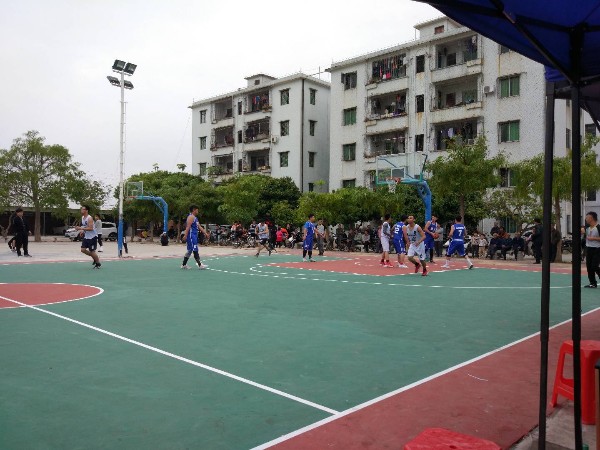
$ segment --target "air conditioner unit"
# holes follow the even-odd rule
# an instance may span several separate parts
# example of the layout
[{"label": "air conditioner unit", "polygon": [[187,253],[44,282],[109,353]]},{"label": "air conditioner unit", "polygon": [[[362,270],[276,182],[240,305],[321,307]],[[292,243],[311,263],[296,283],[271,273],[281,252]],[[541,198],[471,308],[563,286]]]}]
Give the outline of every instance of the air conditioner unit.
[{"label": "air conditioner unit", "polygon": [[271,138],[271,142],[274,144],[276,144],[278,141],[279,137],[277,136],[272,136]]},{"label": "air conditioner unit", "polygon": [[484,94],[488,95],[494,93],[494,86],[484,86]]}]

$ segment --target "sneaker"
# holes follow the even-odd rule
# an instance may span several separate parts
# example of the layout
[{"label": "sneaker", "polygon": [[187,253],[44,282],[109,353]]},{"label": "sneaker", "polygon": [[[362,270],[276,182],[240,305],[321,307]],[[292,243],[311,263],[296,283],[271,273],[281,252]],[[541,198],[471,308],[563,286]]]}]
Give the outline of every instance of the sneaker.
[{"label": "sneaker", "polygon": [[413,273],[418,273],[421,266],[421,264],[416,264],[415,267],[415,272]]},{"label": "sneaker", "polygon": [[188,270],[190,269],[190,267],[186,265],[181,265],[181,269]]},{"label": "sneaker", "polygon": [[96,269],[100,269],[101,267],[101,263],[94,263],[94,264],[93,268]]},{"label": "sneaker", "polygon": [[307,259],[305,258],[304,257],[302,261],[304,262],[307,262]]},{"label": "sneaker", "polygon": [[384,266],[385,267],[389,268],[393,268],[393,264],[392,264],[388,261],[387,261]]},{"label": "sneaker", "polygon": [[97,251],[99,252],[103,252],[103,247],[99,247]]},{"label": "sneaker", "polygon": [[316,262],[314,259],[310,258],[309,258],[308,262]]},{"label": "sneaker", "polygon": [[268,253],[269,256],[271,256],[271,252],[273,251],[269,250]]},{"label": "sneaker", "polygon": [[208,268],[208,266],[202,263],[198,264],[197,265],[200,270],[204,270]]},{"label": "sneaker", "polygon": [[427,276],[428,275],[428,271],[427,270],[423,270],[422,276]]},{"label": "sneaker", "polygon": [[24,257],[32,257],[32,255],[28,254],[24,254]]},{"label": "sneaker", "polygon": [[383,260],[381,260],[380,263],[381,266],[384,266],[385,264]]},{"label": "sneaker", "polygon": [[450,266],[446,264],[445,264],[441,266],[441,268],[446,269],[450,269]]},{"label": "sneaker", "polygon": [[585,285],[584,288],[597,288],[597,285],[595,284],[588,284],[590,285]]},{"label": "sneaker", "polygon": [[259,253],[256,253],[255,256],[258,257],[259,257]]},{"label": "sneaker", "polygon": [[469,265],[469,270],[473,269],[474,267],[474,265],[472,264]]},{"label": "sneaker", "polygon": [[401,264],[397,267],[402,268],[408,268],[408,266],[404,264]]}]

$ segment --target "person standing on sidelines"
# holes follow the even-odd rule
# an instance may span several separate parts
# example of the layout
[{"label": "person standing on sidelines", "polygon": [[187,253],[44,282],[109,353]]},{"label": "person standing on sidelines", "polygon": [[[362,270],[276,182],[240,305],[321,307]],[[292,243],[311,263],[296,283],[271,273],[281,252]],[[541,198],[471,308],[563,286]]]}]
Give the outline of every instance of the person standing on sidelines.
[{"label": "person standing on sidelines", "polygon": [[192,253],[193,253],[197,266],[201,271],[208,267],[201,262],[198,250],[198,232],[202,231],[208,238],[208,234],[200,224],[197,217],[199,208],[195,204],[190,207],[190,213],[186,221],[186,227],[183,238],[186,242],[187,250],[180,269],[190,269],[187,263]]},{"label": "person standing on sidelines", "polygon": [[[12,230],[15,234],[17,256],[31,257],[28,251],[28,237],[30,233],[29,228],[27,222],[23,219],[24,212],[22,208],[17,208],[13,219],[12,226]],[[21,249],[23,249],[23,256],[21,253]]]},{"label": "person standing on sidelines", "polygon": [[395,250],[397,254],[398,264],[398,268],[408,268],[405,263],[406,253],[406,243],[404,233],[405,222],[407,219],[407,215],[402,215],[399,221],[394,225],[393,230],[393,243]]},{"label": "person standing on sidelines", "polygon": [[473,269],[473,265],[465,251],[464,242],[464,238],[466,234],[466,229],[462,221],[462,216],[456,216],[455,223],[451,226],[450,235],[451,240],[446,256],[446,263],[441,268],[450,269],[450,258],[454,253],[458,253],[462,257],[466,258],[469,269]]},{"label": "person standing on sidelines", "polygon": [[407,253],[409,261],[415,265],[415,273],[418,273],[420,267],[423,266],[422,276],[427,276],[428,274],[426,263],[425,247],[424,242],[425,238],[425,234],[421,227],[417,224],[415,222],[414,216],[410,215],[407,219],[407,225],[403,228],[405,239],[410,245]]},{"label": "person standing on sidelines", "polygon": [[256,227],[256,235],[258,236],[259,242],[258,248],[257,252],[255,256],[258,257],[263,247],[268,251],[269,257],[271,254],[271,249],[269,245],[269,229],[267,225],[263,219]]},{"label": "person standing on sidelines", "polygon": [[97,234],[98,243],[98,247],[97,252],[103,252],[102,233],[102,222],[99,215],[95,213],[94,217],[95,221],[94,220],[95,226],[95,230]]},{"label": "person standing on sidelines", "polygon": [[307,253],[309,257],[308,262],[315,262],[312,258],[312,251],[314,243],[313,241],[315,233],[315,218],[314,214],[309,214],[307,222],[303,225],[303,261],[306,262],[307,261],[306,257]]},{"label": "person standing on sidelines", "polygon": [[81,226],[76,227],[76,230],[80,230],[82,232],[83,236],[81,247],[81,252],[89,256],[93,259],[93,269],[99,269],[101,265],[99,258],[96,252],[97,244],[97,236],[93,219],[89,214],[89,207],[86,205],[82,205],[81,210],[82,215]]},{"label": "person standing on sidelines", "polygon": [[587,251],[586,258],[586,266],[589,284],[584,286],[586,288],[597,288],[596,273],[600,278],[600,226],[598,223],[598,218],[596,212],[591,211],[586,214],[585,221],[589,226],[586,230],[586,247]]},{"label": "person standing on sidelines", "polygon": [[392,237],[391,223],[391,218],[390,214],[385,214],[384,219],[379,232],[380,242],[382,249],[382,257],[380,263],[381,267],[392,268],[393,266],[389,260],[390,240]]},{"label": "person standing on sidelines", "polygon": [[324,241],[326,240],[327,236],[327,230],[325,226],[324,227],[323,218],[319,218],[316,226],[317,238],[317,244],[319,251],[319,256],[323,256],[324,254]]},{"label": "person standing on sidelines", "polygon": [[433,255],[434,257],[435,240],[436,236],[437,224],[437,216],[432,213],[431,220],[427,221],[424,230],[426,238],[425,239],[425,244],[426,254],[429,258],[429,263],[434,264]]},{"label": "person standing on sidelines", "polygon": [[540,218],[534,218],[534,225],[531,237],[533,253],[536,261],[532,264],[541,264],[542,254],[542,236],[543,230]]}]

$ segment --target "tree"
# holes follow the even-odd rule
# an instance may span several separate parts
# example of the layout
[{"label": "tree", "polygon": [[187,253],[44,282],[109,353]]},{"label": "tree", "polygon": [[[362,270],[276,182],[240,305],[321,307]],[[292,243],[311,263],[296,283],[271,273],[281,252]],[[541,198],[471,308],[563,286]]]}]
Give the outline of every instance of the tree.
[{"label": "tree", "polygon": [[534,218],[541,217],[542,211],[541,204],[536,196],[528,193],[518,195],[513,187],[504,189],[490,190],[487,194],[485,200],[485,205],[490,217],[511,219],[520,226],[524,223],[532,223]]},{"label": "tree", "polygon": [[13,205],[29,205],[33,207],[35,216],[34,233],[36,243],[41,240],[41,208],[57,208],[59,213],[65,213],[70,201],[78,203],[88,203],[93,207],[100,207],[104,202],[108,192],[105,186],[100,182],[93,180],[80,169],[79,163],[73,161],[68,149],[60,145],[44,145],[45,138],[39,135],[39,131],[27,131],[21,138],[15,139],[9,150],[0,150],[0,193],[6,194],[8,201]]},{"label": "tree", "polygon": [[432,173],[429,182],[434,196],[453,196],[458,198],[460,216],[466,217],[466,199],[469,194],[483,197],[487,188],[497,186],[501,180],[498,174],[499,169],[507,164],[505,156],[500,154],[492,158],[489,157],[485,136],[479,136],[473,144],[469,144],[464,140],[457,137],[447,140],[448,155],[439,157],[427,164],[426,170]]},{"label": "tree", "polygon": [[216,189],[222,196],[223,202],[218,208],[220,213],[224,215],[225,219],[229,222],[240,221],[246,223],[250,222],[257,217],[260,209],[260,198],[262,190],[265,185],[265,180],[267,177],[256,175],[251,175],[247,176],[239,176],[221,185]]},{"label": "tree", "polygon": [[187,164],[180,163],[178,165],[177,163],[177,168],[182,172],[184,172],[187,166],[185,165]]}]

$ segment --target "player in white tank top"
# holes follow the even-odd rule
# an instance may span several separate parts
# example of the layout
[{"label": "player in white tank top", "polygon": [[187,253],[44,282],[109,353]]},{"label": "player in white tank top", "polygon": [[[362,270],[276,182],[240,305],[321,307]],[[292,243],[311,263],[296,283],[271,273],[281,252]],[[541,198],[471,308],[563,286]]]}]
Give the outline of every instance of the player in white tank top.
[{"label": "player in white tank top", "polygon": [[409,261],[415,265],[415,273],[418,273],[420,267],[423,266],[422,276],[427,276],[428,273],[425,258],[425,247],[424,242],[426,235],[419,225],[415,223],[414,216],[410,215],[407,219],[407,224],[404,228],[404,235],[409,244],[409,248],[407,254]]}]

